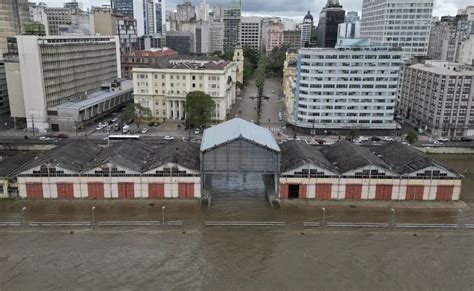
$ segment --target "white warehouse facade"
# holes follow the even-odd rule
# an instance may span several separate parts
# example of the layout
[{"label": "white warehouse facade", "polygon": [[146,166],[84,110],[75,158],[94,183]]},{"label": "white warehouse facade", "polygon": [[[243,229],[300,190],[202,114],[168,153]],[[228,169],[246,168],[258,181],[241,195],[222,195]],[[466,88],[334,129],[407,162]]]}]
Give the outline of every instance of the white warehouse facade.
[{"label": "white warehouse facade", "polygon": [[366,40],[338,40],[337,48],[303,48],[299,50],[297,64],[294,112],[289,121],[301,130],[306,131],[323,131],[351,129],[351,128],[377,130],[391,130],[396,128],[394,116],[402,50],[388,47],[371,47]]},{"label": "white warehouse facade", "polygon": [[189,92],[196,91],[202,91],[211,96],[215,103],[215,109],[211,117],[212,121],[224,121],[229,110],[236,99],[236,94],[237,66],[235,62],[227,61],[212,57],[200,58],[196,57],[189,59],[179,55],[178,57],[161,61],[155,63],[153,68],[133,68],[133,79],[134,97],[135,103],[139,103],[143,106],[151,110],[153,119],[158,120],[172,119],[183,120],[185,117],[185,104],[186,96]]}]

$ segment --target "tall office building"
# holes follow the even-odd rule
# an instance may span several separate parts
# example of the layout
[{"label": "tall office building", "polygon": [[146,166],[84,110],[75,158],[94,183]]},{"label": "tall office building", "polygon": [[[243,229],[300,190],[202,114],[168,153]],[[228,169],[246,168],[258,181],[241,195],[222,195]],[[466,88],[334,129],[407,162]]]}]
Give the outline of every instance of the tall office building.
[{"label": "tall office building", "polygon": [[[9,89],[15,96],[15,102],[10,102],[11,116],[17,118],[26,118],[28,127],[31,128],[33,124],[40,131],[57,130],[57,125],[49,124],[50,119],[49,115],[54,116],[54,112],[49,109],[67,102],[87,99],[90,94],[100,89],[103,82],[120,78],[120,56],[118,35],[114,37],[106,36],[29,36],[24,35],[16,37],[17,48],[16,63],[12,57],[7,64],[7,81]],[[89,110],[98,110],[96,107]],[[78,112],[79,115],[87,112]]]},{"label": "tall office building", "polygon": [[338,38],[359,38],[360,36],[360,19],[357,12],[353,11],[351,11],[346,13],[345,21],[338,26]]},{"label": "tall office building", "polygon": [[122,16],[133,18],[134,16],[134,0],[112,0],[111,2],[113,11],[118,14]]},{"label": "tall office building", "polygon": [[283,38],[284,24],[280,21],[271,21],[266,28],[266,34],[265,53],[270,54],[274,48],[277,48],[282,46],[284,41]]},{"label": "tall office building", "polygon": [[301,47],[309,47],[311,40],[314,25],[314,21],[313,17],[310,13],[310,11],[308,11],[308,12],[305,16],[302,24],[300,25],[301,35],[300,42],[301,40]]},{"label": "tall office building", "polygon": [[209,43],[210,51],[210,52],[215,53],[213,52],[218,52],[222,53],[224,50],[224,31],[225,27],[224,22],[216,20],[209,22],[210,45]]},{"label": "tall office building", "polygon": [[88,12],[81,10],[77,2],[66,2],[63,7],[46,7],[45,9],[47,16],[48,23],[49,35],[94,35],[95,33],[94,27],[91,24]]},{"label": "tall office building", "polygon": [[232,50],[236,47],[240,40],[241,8],[241,4],[240,0],[233,0],[232,7],[224,9],[223,22],[224,20],[224,50]]},{"label": "tall office building", "polygon": [[24,26],[29,20],[29,9],[27,0],[2,0],[0,3],[0,60],[2,55],[2,54],[7,52],[7,38],[20,34],[24,31]]},{"label": "tall office building", "polygon": [[9,102],[7,84],[6,76],[5,71],[5,65],[4,61],[0,60],[0,121],[3,117],[7,116],[10,110],[9,107]]},{"label": "tall office building", "polygon": [[114,13],[127,17],[136,19],[137,23],[137,32],[138,36],[158,34],[159,33],[163,33],[163,28],[165,17],[165,6],[164,0],[112,0],[111,2]]},{"label": "tall office building", "polygon": [[202,0],[202,1],[200,4],[199,9],[198,20],[207,21],[209,21],[209,4],[207,4],[206,0]]},{"label": "tall office building", "polygon": [[258,50],[260,50],[261,39],[262,33],[262,17],[249,16],[251,17],[241,17],[241,24],[240,43],[243,48],[248,48]]},{"label": "tall office building", "polygon": [[317,131],[347,129],[355,128],[366,129],[391,130],[395,129],[394,114],[395,109],[402,51],[396,48],[369,46],[368,41],[364,40],[343,39],[338,41],[336,48],[301,48],[299,51],[296,76],[295,101],[294,112],[290,122],[309,133],[313,129]]},{"label": "tall office building", "polygon": [[455,62],[456,50],[456,38],[457,22],[456,17],[449,16],[445,16],[439,21],[434,22],[431,26],[429,43],[427,55],[430,58],[436,60],[440,60],[452,62]]},{"label": "tall office building", "polygon": [[432,18],[433,0],[415,0],[407,1],[385,0],[376,1],[370,0],[363,0],[362,14],[361,19],[361,30],[360,37],[370,39],[372,44],[380,45],[400,46],[407,55],[416,56],[427,56],[430,28]]},{"label": "tall office building", "polygon": [[412,65],[406,68],[401,82],[401,88],[400,92],[401,98],[400,103],[400,107],[402,114],[405,118],[410,120],[421,128],[428,131],[432,134],[442,136],[470,136],[474,135],[474,102],[472,102],[472,96],[474,96],[474,74],[473,67],[457,63],[450,63],[442,61],[426,61],[425,64],[418,64]]},{"label": "tall office building", "polygon": [[318,47],[329,47],[331,48],[335,46],[337,41],[338,27],[339,24],[344,22],[345,15],[345,11],[342,9],[342,5],[340,5],[338,0],[328,0],[326,6],[322,10],[319,15],[318,32]]}]

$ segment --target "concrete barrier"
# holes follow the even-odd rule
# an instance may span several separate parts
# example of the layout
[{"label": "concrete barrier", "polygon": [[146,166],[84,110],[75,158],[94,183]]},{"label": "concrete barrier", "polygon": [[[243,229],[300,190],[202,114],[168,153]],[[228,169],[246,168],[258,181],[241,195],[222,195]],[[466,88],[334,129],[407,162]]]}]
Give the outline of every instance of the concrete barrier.
[{"label": "concrete barrier", "polygon": [[326,226],[329,227],[342,227],[361,228],[387,228],[389,227],[389,223],[354,223],[334,222],[327,222]]},{"label": "concrete barrier", "polygon": [[271,222],[259,221],[205,221],[205,225],[208,226],[285,226],[285,222],[275,222],[269,221]]},{"label": "concrete barrier", "polygon": [[421,223],[397,223],[395,226],[395,227],[400,228],[459,228],[459,224],[431,224],[425,223],[427,224]]},{"label": "concrete barrier", "polygon": [[91,226],[91,222],[80,221],[72,222],[37,222],[33,221],[31,222],[27,222],[26,226],[37,227],[58,227],[77,226]]},{"label": "concrete barrier", "polygon": [[22,226],[22,223],[20,222],[0,222],[0,227],[18,227]]},{"label": "concrete barrier", "polygon": [[171,226],[183,226],[184,224],[184,222],[182,221],[170,221],[166,222],[166,225]]},{"label": "concrete barrier", "polygon": [[305,227],[320,227],[323,225],[319,222],[304,222],[303,225]]},{"label": "concrete barrier", "polygon": [[160,225],[160,221],[100,221],[96,224],[99,226],[158,226]]}]

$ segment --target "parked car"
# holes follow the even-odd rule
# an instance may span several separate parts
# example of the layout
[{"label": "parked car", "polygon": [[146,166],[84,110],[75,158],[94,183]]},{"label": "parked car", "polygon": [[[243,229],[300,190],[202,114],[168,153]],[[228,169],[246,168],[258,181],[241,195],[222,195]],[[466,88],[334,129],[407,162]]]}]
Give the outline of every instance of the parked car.
[{"label": "parked car", "polygon": [[437,140],[433,140],[433,142],[432,140],[433,144],[439,145],[443,144],[443,143]]},{"label": "parked car", "polygon": [[40,135],[39,140],[44,141],[48,141],[52,140],[50,137],[46,136],[41,136]]},{"label": "parked car", "polygon": [[58,135],[57,133],[57,138],[62,138],[60,139],[68,138],[68,135],[63,133],[59,133]]},{"label": "parked car", "polygon": [[166,136],[165,135],[164,140],[174,140],[174,137],[172,136]]},{"label": "parked car", "polygon": [[129,132],[130,130],[130,126],[129,125],[125,125],[124,127],[123,125],[122,132],[124,134],[125,134]]},{"label": "parked car", "polygon": [[146,134],[148,132],[148,128],[143,128],[141,131],[142,134]]},{"label": "parked car", "polygon": [[368,138],[363,136],[359,136],[358,140],[359,139],[361,141],[368,141],[369,139]]},{"label": "parked car", "polygon": [[119,118],[115,117],[110,121],[113,123],[117,122],[119,120],[117,119]]},{"label": "parked car", "polygon": [[374,136],[370,139],[373,141],[382,141],[382,139],[378,137]]},{"label": "parked car", "polygon": [[474,138],[472,137],[461,137],[461,141],[466,142],[470,142],[474,141]]},{"label": "parked car", "polygon": [[450,140],[448,138],[444,137],[438,137],[437,140],[441,142],[447,142]]},{"label": "parked car", "polygon": [[200,134],[200,130],[201,129],[197,128],[194,130],[194,134],[197,134],[195,135]]},{"label": "parked car", "polygon": [[386,136],[386,138],[385,136],[383,140],[386,141],[394,141],[394,138]]}]

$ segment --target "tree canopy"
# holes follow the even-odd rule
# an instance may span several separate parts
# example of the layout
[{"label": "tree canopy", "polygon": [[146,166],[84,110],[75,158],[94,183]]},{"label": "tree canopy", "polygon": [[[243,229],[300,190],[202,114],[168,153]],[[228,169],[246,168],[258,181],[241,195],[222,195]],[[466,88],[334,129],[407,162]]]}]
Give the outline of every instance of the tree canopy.
[{"label": "tree canopy", "polygon": [[144,107],[139,103],[129,103],[125,108],[121,116],[122,121],[127,121],[125,120],[133,119],[136,121],[137,127],[138,129],[140,126],[140,124],[143,117],[148,117],[152,116],[152,113],[150,109],[146,107]]},{"label": "tree canopy", "polygon": [[414,144],[418,139],[418,134],[414,131],[410,131],[412,132],[409,132],[405,138],[406,141],[410,144]]},{"label": "tree canopy", "polygon": [[188,126],[199,128],[205,127],[209,123],[213,109],[215,108],[215,103],[212,99],[211,96],[201,91],[192,91],[187,94],[186,99],[186,113],[188,124]]}]

